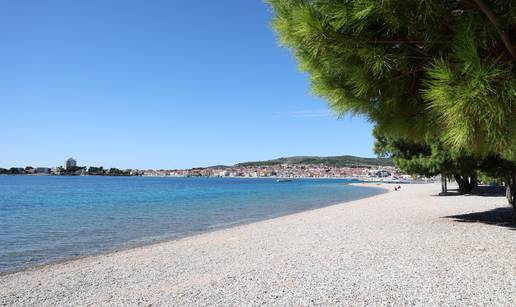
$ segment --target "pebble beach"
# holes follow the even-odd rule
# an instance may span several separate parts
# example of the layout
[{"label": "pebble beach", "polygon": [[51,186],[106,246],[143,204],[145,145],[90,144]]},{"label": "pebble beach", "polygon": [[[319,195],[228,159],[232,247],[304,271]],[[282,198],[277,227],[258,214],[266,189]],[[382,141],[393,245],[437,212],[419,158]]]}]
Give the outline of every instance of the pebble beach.
[{"label": "pebble beach", "polygon": [[516,227],[503,220],[509,211],[505,198],[490,196],[437,196],[441,186],[436,184],[402,185],[401,191],[392,192],[392,186],[382,185],[391,192],[354,201],[171,241],[39,267],[19,272],[0,275],[0,306],[152,305],[190,306],[285,305],[303,306],[314,305],[365,305],[486,306],[516,306]]}]

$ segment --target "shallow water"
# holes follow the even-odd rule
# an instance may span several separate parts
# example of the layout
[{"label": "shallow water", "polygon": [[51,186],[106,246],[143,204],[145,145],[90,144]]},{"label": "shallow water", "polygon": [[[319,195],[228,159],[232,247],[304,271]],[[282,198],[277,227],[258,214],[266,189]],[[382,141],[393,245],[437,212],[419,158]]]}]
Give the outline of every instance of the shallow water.
[{"label": "shallow water", "polygon": [[345,185],[346,180],[295,180],[285,183],[278,183],[273,179],[118,177],[46,177],[24,176],[0,176],[0,272],[13,271],[41,264],[164,240],[177,238],[214,229],[260,220],[361,198],[381,193],[380,189]]}]

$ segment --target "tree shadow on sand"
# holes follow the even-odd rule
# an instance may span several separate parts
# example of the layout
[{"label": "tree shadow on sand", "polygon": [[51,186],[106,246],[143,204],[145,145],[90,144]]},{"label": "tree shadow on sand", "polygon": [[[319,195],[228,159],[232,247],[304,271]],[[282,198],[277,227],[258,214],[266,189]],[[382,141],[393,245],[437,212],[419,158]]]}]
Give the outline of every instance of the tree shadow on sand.
[{"label": "tree shadow on sand", "polygon": [[457,222],[470,223],[481,223],[498,226],[507,227],[513,230],[516,230],[516,224],[513,223],[512,219],[512,215],[513,209],[510,207],[504,207],[482,212],[477,212],[465,214],[449,216],[443,217],[453,219]]},{"label": "tree shadow on sand", "polygon": [[[507,227],[513,230],[516,230],[516,225],[513,220],[513,207],[502,207],[482,212],[476,212],[442,217],[445,218],[453,219],[457,222],[468,223],[481,223],[498,226]],[[460,194],[457,189],[449,190],[446,194],[434,195],[439,197],[456,196],[467,196],[501,197],[505,198],[505,187],[499,186],[479,185],[469,194]]]},{"label": "tree shadow on sand", "polygon": [[459,192],[458,189],[450,189],[445,193],[440,192],[433,195],[434,196],[476,196],[499,197],[505,197],[505,187],[501,186],[494,186],[480,185],[475,188],[469,193],[464,194]]}]

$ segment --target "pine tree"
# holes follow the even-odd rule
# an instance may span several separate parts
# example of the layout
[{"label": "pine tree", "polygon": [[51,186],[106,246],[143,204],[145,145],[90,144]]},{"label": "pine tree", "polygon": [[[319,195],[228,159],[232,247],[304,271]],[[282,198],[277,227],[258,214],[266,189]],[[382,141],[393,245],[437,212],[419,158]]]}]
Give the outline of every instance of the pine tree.
[{"label": "pine tree", "polygon": [[[446,178],[453,178],[458,184],[460,193],[469,193],[476,187],[477,183],[478,172],[483,161],[472,155],[463,151],[450,151],[445,149],[442,144],[437,141],[433,141],[427,140],[426,143],[416,143],[405,139],[389,137],[382,135],[376,128],[374,132],[376,139],[374,150],[379,156],[392,158],[396,165],[405,173],[430,177],[440,175]],[[494,163],[491,167],[495,167]]]},{"label": "pine tree", "polygon": [[[281,43],[291,49],[299,61],[300,68],[310,74],[313,91],[326,99],[337,114],[352,113],[366,115],[383,135],[425,145],[429,139],[441,144],[451,155],[464,154],[471,155],[481,160],[489,156],[497,156],[510,161],[516,161],[516,46],[516,2],[512,0],[282,0],[269,0],[275,12],[273,27],[279,32]],[[509,185],[516,189],[516,169],[513,169]],[[509,192],[510,203],[515,203],[514,196]]]}]

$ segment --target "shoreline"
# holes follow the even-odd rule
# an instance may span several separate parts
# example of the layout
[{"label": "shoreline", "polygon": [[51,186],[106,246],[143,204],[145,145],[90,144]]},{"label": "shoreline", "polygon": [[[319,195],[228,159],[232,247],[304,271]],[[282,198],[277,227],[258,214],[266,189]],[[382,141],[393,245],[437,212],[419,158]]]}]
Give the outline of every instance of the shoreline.
[{"label": "shoreline", "polygon": [[149,241],[142,240],[142,242],[130,244],[123,246],[107,250],[103,250],[76,256],[69,258],[52,261],[14,270],[0,272],[0,278],[5,276],[28,271],[32,271],[55,265],[63,264],[80,260],[91,257],[120,253],[134,249],[144,248],[149,246],[170,243],[189,238],[226,230],[261,222],[298,214],[305,212],[316,210],[328,207],[343,205],[354,201],[376,197],[385,193],[389,193],[390,189],[384,186],[389,184],[382,183],[376,184],[369,184],[366,182],[354,182],[350,183],[342,183],[346,185],[373,188],[384,191],[379,191],[375,194],[362,198],[346,201],[340,201],[309,209],[293,212],[288,212],[273,216],[269,216],[256,220],[245,220],[225,225],[218,225],[212,226],[206,229],[194,232],[182,234],[172,237],[160,239],[156,239]]},{"label": "shoreline", "polygon": [[0,174],[0,176],[19,177],[91,177],[105,177],[124,178],[130,177],[153,178],[199,178],[242,179],[261,179],[268,180],[266,179],[275,180],[279,179],[302,180],[343,180],[357,182],[385,183],[402,184],[420,184],[435,183],[430,181],[402,180],[403,179],[383,180],[387,178],[374,178],[368,177],[370,179],[358,177],[290,177],[272,176],[264,177],[260,176],[256,177],[248,176],[178,176],[156,175],[63,175],[41,174]]},{"label": "shoreline", "polygon": [[140,305],[144,304],[185,305],[230,305],[241,304],[312,305],[316,304],[361,305],[387,304],[404,305],[514,305],[516,301],[516,259],[512,256],[515,249],[514,228],[482,223],[461,223],[476,214],[505,207],[504,197],[474,196],[437,197],[439,184],[408,185],[398,192],[384,193],[361,199],[247,224],[108,254],[92,256],[0,276],[0,305]]}]

